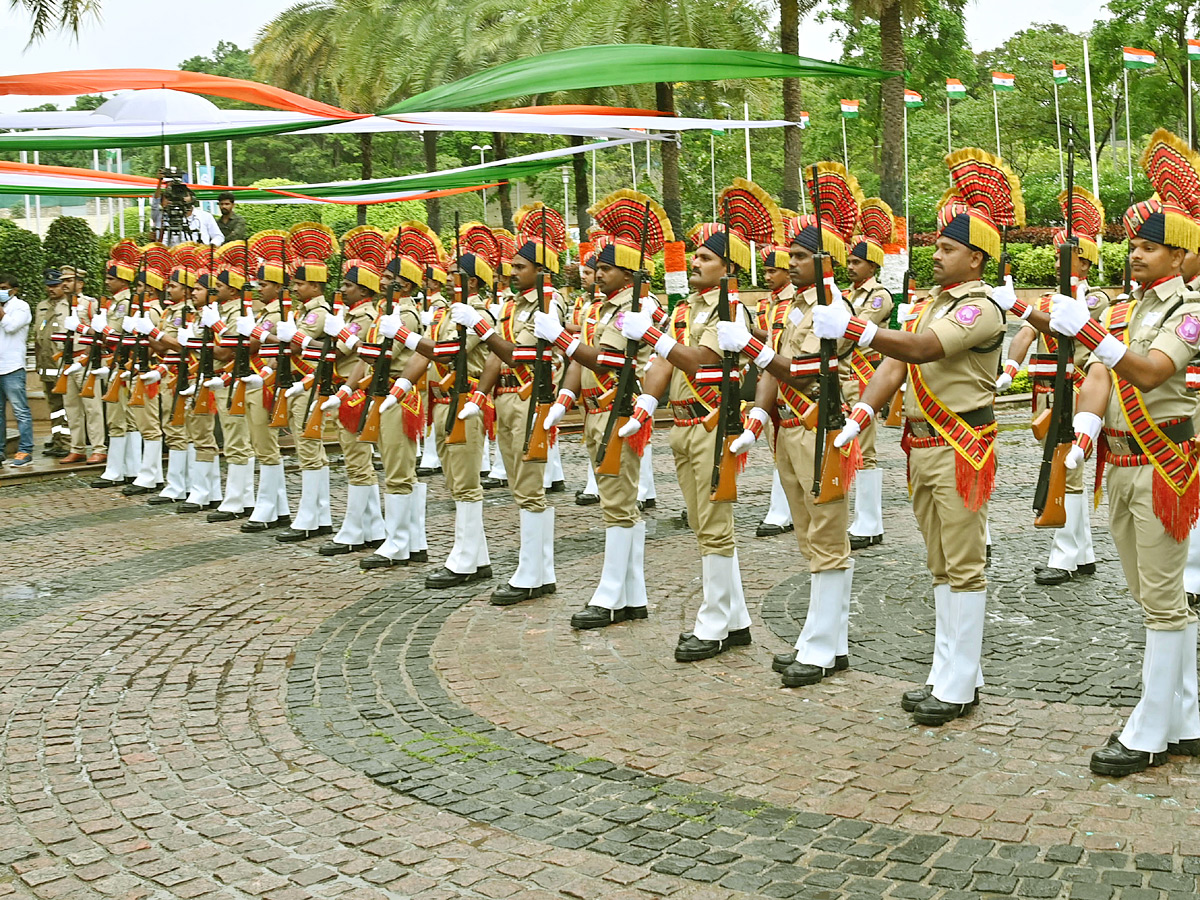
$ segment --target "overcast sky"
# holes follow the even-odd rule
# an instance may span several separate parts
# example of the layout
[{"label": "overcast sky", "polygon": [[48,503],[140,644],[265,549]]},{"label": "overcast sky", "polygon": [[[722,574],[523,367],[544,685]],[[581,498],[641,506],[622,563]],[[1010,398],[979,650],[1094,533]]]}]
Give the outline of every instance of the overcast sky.
[{"label": "overcast sky", "polygon": [[[0,4],[0,35],[5,35],[5,51],[0,56],[0,75],[79,69],[128,67],[175,68],[187,57],[209,54],[221,39],[249,48],[262,25],[292,4],[287,0],[207,0],[185,21],[164,14],[164,9],[142,0],[101,0],[103,15],[85,25],[78,41],[68,36],[55,36],[24,49],[18,36],[28,35],[28,20],[19,5],[15,10],[6,3]],[[990,50],[1033,22],[1051,19],[1073,30],[1086,30],[1100,13],[1102,3],[1091,0],[1064,0],[1050,5],[1043,0],[976,0],[967,7],[967,31],[974,51]],[[821,59],[837,59],[841,48],[832,44],[828,28],[806,20],[801,29],[800,55]],[[11,112],[48,102],[70,105],[69,97],[36,98],[0,96],[0,112]]]}]

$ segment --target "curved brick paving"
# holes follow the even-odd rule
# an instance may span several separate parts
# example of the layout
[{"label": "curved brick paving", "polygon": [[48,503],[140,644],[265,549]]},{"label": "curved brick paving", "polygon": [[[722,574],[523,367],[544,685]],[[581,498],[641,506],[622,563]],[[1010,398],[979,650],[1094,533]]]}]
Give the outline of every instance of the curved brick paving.
[{"label": "curved brick paving", "polygon": [[[670,518],[679,508],[664,440],[659,436],[660,503],[646,555],[653,585],[651,620],[579,635],[565,626],[570,610],[587,601],[592,579],[570,577],[568,565],[597,566],[603,548],[598,512],[559,504],[559,594],[503,611],[486,605],[486,589],[431,597],[420,588],[424,567],[368,577],[343,561],[171,514],[137,514],[134,502],[63,480],[3,491],[0,549],[6,577],[0,599],[0,895],[51,897],[741,897],[1194,897],[1199,763],[1171,764],[1119,783],[1090,777],[1086,758],[1136,696],[1140,630],[1101,526],[1101,575],[1076,591],[1034,588],[1029,576],[1048,539],[1029,528],[1025,492],[1012,476],[1034,457],[1025,431],[1002,435],[1004,474],[993,517],[996,542],[985,704],[969,718],[939,731],[916,729],[895,705],[896,693],[925,670],[931,620],[923,571],[911,557],[919,543],[902,495],[902,462],[893,431],[885,436],[888,543],[859,555],[851,650],[855,670],[808,691],[783,691],[765,666],[796,634],[807,591],[791,537],[740,542],[758,644],[697,665],[680,667],[669,658],[676,633],[689,625],[699,586],[693,538]],[[486,516],[498,573],[512,569],[516,513],[504,492],[491,493]],[[752,534],[769,484],[761,455],[744,476],[739,533]],[[438,484],[429,504],[432,543],[448,538],[450,509]],[[48,537],[61,525],[71,553],[52,552]],[[578,444],[569,443],[568,474],[579,471]]]}]

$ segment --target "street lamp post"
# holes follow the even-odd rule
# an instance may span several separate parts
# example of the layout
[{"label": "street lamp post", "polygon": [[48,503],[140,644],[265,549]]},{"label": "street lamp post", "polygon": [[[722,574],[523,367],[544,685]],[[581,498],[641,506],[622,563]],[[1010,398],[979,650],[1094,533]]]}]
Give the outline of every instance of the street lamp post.
[{"label": "street lamp post", "polygon": [[[492,146],[489,144],[480,145],[476,144],[471,149],[479,152],[480,156],[480,165],[485,165],[485,152],[491,150]],[[487,205],[486,188],[482,190],[483,208],[483,212],[484,224],[487,225]]]}]

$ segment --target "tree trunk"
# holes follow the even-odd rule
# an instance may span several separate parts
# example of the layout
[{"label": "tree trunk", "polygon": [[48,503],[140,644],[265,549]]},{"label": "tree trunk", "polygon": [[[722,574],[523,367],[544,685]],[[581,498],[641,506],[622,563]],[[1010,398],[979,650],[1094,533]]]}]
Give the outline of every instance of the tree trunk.
[{"label": "tree trunk", "polygon": [[[881,190],[881,198],[900,214],[904,210],[904,84],[903,75],[884,80],[881,88],[883,124]],[[901,72],[906,68],[900,0],[893,0],[883,8],[880,17],[881,39],[881,60],[883,69]]]},{"label": "tree trunk", "polygon": [[[423,133],[422,138],[425,168],[425,172],[434,172],[438,169],[437,158],[437,131],[430,130]],[[440,213],[440,202],[437,197],[425,200],[427,225],[436,233],[440,234],[441,230]]]},{"label": "tree trunk", "polygon": [[[373,146],[371,133],[363,133],[359,135],[361,162],[361,179],[366,180],[373,178]],[[357,205],[357,224],[361,226],[367,224],[367,205]]]},{"label": "tree trunk", "polygon": [[[510,231],[514,231],[513,220],[513,211],[511,199],[511,185],[505,180],[497,189],[497,198],[499,202],[501,217],[500,226]],[[493,133],[493,142],[494,158],[498,160],[507,159],[506,140],[506,133]]]},{"label": "tree trunk", "polygon": [[[781,195],[782,207],[797,211],[800,209],[800,194],[801,184],[799,173],[802,157],[802,135],[799,127],[790,125],[783,128],[783,154],[784,166]],[[784,55],[797,56],[799,49],[798,39],[799,21],[798,0],[780,0],[781,21],[780,26],[780,50]],[[782,79],[783,118],[788,121],[799,122],[802,104],[800,79]]]},{"label": "tree trunk", "polygon": [[[590,196],[588,179],[587,152],[580,152],[573,155],[572,159],[574,199],[576,218],[579,229],[580,240],[585,239],[591,220],[587,211],[590,204]],[[569,140],[572,147],[583,146],[584,142],[583,138],[579,136],[571,136]]]},{"label": "tree trunk", "polygon": [[[673,141],[669,140],[660,143],[662,163],[662,200],[664,209],[676,235],[683,235],[681,192],[679,178],[679,146]],[[660,82],[655,84],[656,110],[674,115],[675,111],[673,84]]]}]

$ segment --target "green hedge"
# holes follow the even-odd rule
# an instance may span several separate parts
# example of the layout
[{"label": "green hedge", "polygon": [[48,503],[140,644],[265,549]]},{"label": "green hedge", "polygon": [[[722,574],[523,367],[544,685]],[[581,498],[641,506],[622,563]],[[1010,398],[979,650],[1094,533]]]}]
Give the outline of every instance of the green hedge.
[{"label": "green hedge", "polygon": [[[1055,271],[1055,252],[1053,247],[1014,243],[1007,246],[1012,263],[1014,283],[1019,287],[1048,288],[1057,286]],[[1092,279],[1095,284],[1120,285],[1123,277],[1126,243],[1117,244],[1107,243],[1102,247],[1105,275],[1102,280],[1095,274]],[[933,268],[932,259],[934,247],[913,247],[911,265],[919,287],[926,287],[933,284]],[[991,284],[997,283],[997,260],[991,260],[985,270],[984,279]]]},{"label": "green hedge", "polygon": [[101,268],[104,260],[100,255],[99,239],[84,219],[70,216],[60,216],[51,223],[43,240],[43,253],[48,267],[68,265],[84,267],[89,272],[86,282],[85,291],[92,296],[99,296],[104,292]]},{"label": "green hedge", "polygon": [[6,222],[4,227],[0,227],[0,272],[15,275],[21,282],[21,296],[34,308],[45,295],[43,284],[43,272],[44,268],[42,242],[36,234]]}]

